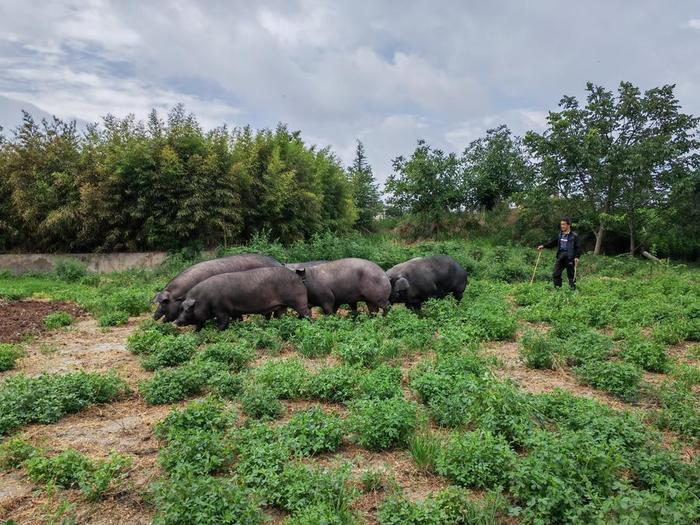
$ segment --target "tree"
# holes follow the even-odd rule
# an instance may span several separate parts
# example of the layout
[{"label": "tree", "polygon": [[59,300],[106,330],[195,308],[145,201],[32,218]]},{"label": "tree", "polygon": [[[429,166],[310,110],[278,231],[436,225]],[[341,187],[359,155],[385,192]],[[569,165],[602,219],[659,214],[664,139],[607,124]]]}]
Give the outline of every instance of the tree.
[{"label": "tree", "polygon": [[447,215],[463,206],[465,202],[463,187],[463,172],[460,159],[453,153],[446,154],[438,149],[433,149],[420,139],[415,150],[409,159],[399,156],[393,160],[394,173],[387,179],[386,190],[390,196],[388,202],[397,209],[411,215],[429,227],[434,236],[438,237],[443,221]]},{"label": "tree", "polygon": [[370,231],[376,215],[381,212],[383,206],[380,197],[380,193],[372,172],[372,168],[368,163],[366,158],[364,146],[362,142],[358,140],[357,142],[355,159],[352,164],[348,169],[348,175],[351,185],[354,205],[357,213],[357,218],[355,222],[355,228],[365,231]]},{"label": "tree", "polygon": [[506,201],[515,193],[523,190],[528,185],[532,178],[532,169],[520,138],[512,136],[509,129],[505,124],[493,129],[487,130],[486,136],[478,139],[470,143],[463,153],[463,161],[465,169],[465,181],[469,204],[475,208],[490,210],[494,208],[498,203]]},{"label": "tree", "polygon": [[561,111],[548,113],[548,130],[541,134],[529,131],[524,142],[539,159],[540,183],[566,200],[572,213],[579,219],[579,223],[590,227],[596,238],[595,255],[601,252],[606,231],[622,222],[627,224],[631,252],[636,248],[635,239],[643,216],[638,210],[661,206],[668,196],[668,190],[672,181],[687,174],[688,166],[693,163],[698,144],[692,133],[698,122],[696,118],[680,113],[678,102],[673,96],[673,86],[665,86],[648,91],[642,96],[637,88],[627,82],[621,82],[616,99],[612,91],[587,83],[587,105],[582,108],[575,97],[565,96],[560,102]]}]

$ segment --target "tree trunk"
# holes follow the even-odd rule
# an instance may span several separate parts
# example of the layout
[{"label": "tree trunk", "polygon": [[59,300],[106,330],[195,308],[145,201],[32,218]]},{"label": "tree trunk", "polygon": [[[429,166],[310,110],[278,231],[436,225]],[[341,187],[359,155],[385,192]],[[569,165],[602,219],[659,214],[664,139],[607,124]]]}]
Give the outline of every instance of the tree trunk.
[{"label": "tree trunk", "polygon": [[636,249],[635,244],[635,240],[634,229],[630,227],[630,255],[633,256]]},{"label": "tree trunk", "polygon": [[599,255],[601,254],[604,235],[606,230],[604,226],[600,224],[597,232],[598,233],[594,232],[596,240],[594,251],[594,255]]}]

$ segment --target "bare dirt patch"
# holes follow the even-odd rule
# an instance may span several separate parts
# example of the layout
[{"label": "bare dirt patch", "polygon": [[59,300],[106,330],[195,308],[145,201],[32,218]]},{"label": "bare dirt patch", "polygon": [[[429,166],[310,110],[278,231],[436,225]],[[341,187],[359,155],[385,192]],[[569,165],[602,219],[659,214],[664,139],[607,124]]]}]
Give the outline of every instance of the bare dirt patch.
[{"label": "bare dirt patch", "polygon": [[37,335],[44,331],[43,318],[50,314],[59,311],[64,311],[75,317],[80,317],[85,315],[84,311],[74,303],[61,301],[22,300],[22,301],[0,302],[0,318],[2,322],[0,326],[0,342],[9,343],[20,341],[28,335]]}]

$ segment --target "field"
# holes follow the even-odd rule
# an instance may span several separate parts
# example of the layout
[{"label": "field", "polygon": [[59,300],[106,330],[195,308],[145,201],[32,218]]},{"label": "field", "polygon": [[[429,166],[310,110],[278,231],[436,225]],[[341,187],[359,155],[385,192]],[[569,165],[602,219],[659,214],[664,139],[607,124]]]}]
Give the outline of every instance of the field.
[{"label": "field", "polygon": [[386,268],[417,255],[448,253],[460,261],[471,275],[461,304],[450,298],[426,303],[420,316],[395,305],[386,317],[340,315],[303,321],[291,316],[268,321],[254,316],[220,333],[211,326],[198,333],[150,321],[150,298],[174,275],[192,261],[186,253],[174,255],[161,268],[103,275],[87,274],[80,266],[64,264],[53,275],[0,276],[0,311],[21,309],[30,298],[41,306],[27,308],[15,330],[0,335],[0,518],[10,523],[239,523],[336,524],[697,523],[700,518],[700,270],[672,263],[656,264],[629,259],[585,256],[579,270],[579,291],[552,290],[548,280],[553,256],[545,251],[534,285],[528,284],[537,252],[522,248],[461,241],[403,244],[389,238],[356,236],[340,239],[327,235],[285,248],[259,237],[250,245],[220,252],[258,251],[286,261],[365,256]]}]

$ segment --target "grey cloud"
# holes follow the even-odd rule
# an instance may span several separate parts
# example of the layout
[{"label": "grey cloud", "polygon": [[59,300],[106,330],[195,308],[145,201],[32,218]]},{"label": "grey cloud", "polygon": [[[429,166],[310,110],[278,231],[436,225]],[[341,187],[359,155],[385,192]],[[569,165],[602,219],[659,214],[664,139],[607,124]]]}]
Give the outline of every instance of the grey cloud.
[{"label": "grey cloud", "polygon": [[547,111],[554,108],[563,94],[582,95],[587,80],[614,88],[622,80],[631,80],[643,89],[673,82],[685,111],[700,114],[700,61],[700,9],[690,0],[667,3],[660,0],[576,1],[429,2],[319,1],[313,0],[248,2],[210,1],[149,2],[96,0],[37,3],[6,1],[0,8],[0,95],[10,100],[26,102],[58,115],[93,120],[107,113],[144,115],[150,106],[162,109],[181,100],[208,125],[249,123],[260,128],[284,121],[321,145],[331,145],[345,163],[351,160],[356,137],[364,141],[376,175],[383,180],[391,171],[391,157],[410,153],[420,137],[444,149],[458,151],[488,128],[507,122],[516,134],[543,127]]}]

